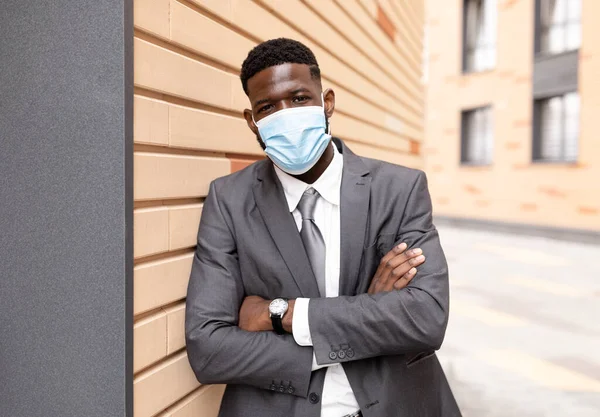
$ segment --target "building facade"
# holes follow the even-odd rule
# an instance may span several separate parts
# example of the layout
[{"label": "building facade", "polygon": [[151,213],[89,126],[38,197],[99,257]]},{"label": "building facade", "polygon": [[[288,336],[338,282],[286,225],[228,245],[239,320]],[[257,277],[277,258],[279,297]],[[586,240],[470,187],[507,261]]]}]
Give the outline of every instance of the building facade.
[{"label": "building facade", "polygon": [[199,386],[188,363],[184,337],[184,315],[186,291],[202,206],[210,181],[245,167],[264,155],[241,115],[248,104],[239,80],[238,71],[249,50],[261,41],[278,37],[289,37],[303,42],[313,50],[321,67],[324,87],[332,87],[336,94],[336,112],[331,121],[332,134],[343,139],[356,153],[419,168],[424,168],[421,144],[424,138],[424,90],[422,82],[422,63],[424,4],[421,0],[134,0],[134,264],[134,416],[139,417],[216,416],[224,386]]},{"label": "building facade", "polygon": [[600,11],[600,3],[594,0],[428,0],[426,34],[428,52],[426,60],[427,97],[425,158],[436,215],[445,218],[478,220],[498,224],[580,231],[600,232],[600,143],[597,132],[600,109],[600,43],[600,27],[594,22]]}]

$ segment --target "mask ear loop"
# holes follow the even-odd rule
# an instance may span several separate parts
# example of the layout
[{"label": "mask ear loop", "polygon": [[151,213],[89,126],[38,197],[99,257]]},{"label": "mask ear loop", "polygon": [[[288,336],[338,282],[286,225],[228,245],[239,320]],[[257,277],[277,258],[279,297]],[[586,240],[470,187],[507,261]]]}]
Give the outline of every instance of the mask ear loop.
[{"label": "mask ear loop", "polygon": [[[331,124],[329,119],[325,115],[327,122],[328,127],[327,131],[327,135],[331,136]],[[322,104],[323,111],[325,112],[325,107],[324,96],[323,92],[321,92]]]}]

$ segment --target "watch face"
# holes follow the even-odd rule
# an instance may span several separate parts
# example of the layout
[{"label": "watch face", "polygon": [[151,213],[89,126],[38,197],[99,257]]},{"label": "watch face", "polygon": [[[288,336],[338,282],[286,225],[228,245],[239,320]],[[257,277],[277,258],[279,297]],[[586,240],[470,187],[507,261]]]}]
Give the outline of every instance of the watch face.
[{"label": "watch face", "polygon": [[279,298],[272,301],[269,306],[269,311],[271,315],[280,316],[281,316],[287,311],[288,307],[288,302],[283,299]]}]

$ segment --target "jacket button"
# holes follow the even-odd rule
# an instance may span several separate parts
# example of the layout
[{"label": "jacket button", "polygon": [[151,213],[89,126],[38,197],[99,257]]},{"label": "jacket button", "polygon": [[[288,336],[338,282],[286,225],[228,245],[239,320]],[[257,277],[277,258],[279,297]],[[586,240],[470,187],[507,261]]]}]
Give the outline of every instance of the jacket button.
[{"label": "jacket button", "polygon": [[313,404],[317,404],[319,401],[319,395],[313,392],[309,394],[309,401]]},{"label": "jacket button", "polygon": [[285,392],[286,389],[284,385],[279,385],[278,389],[281,393]]},{"label": "jacket button", "polygon": [[342,350],[338,352],[337,355],[339,359],[344,359],[346,356],[346,351],[344,350]]},{"label": "jacket button", "polygon": [[349,348],[346,352],[346,356],[349,358],[350,358],[354,357],[355,353],[354,353],[353,349]]},{"label": "jacket button", "polygon": [[335,360],[337,357],[337,356],[336,352],[332,352],[334,351],[330,352],[329,357],[331,360]]},{"label": "jacket button", "polygon": [[270,386],[270,390],[275,391],[277,390],[277,387],[273,382]]},{"label": "jacket button", "polygon": [[289,386],[287,390],[287,391],[289,394],[293,394],[295,391],[294,387],[290,386]]}]

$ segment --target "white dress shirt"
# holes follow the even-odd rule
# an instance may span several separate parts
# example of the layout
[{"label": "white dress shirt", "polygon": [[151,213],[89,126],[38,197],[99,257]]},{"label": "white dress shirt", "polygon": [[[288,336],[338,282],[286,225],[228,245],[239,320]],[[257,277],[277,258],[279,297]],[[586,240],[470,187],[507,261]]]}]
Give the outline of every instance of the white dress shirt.
[{"label": "white dress shirt", "polygon": [[[334,150],[334,156],[329,166],[316,182],[311,185],[305,183],[287,174],[275,166],[276,173],[283,187],[289,209],[292,212],[299,232],[302,226],[302,218],[297,206],[304,192],[309,188],[314,188],[320,195],[316,203],[314,215],[314,220],[323,237],[326,249],[326,297],[339,297],[340,249],[340,197],[343,163],[343,157],[334,145],[330,144]],[[313,353],[312,371],[328,366],[325,378],[321,403],[321,417],[340,417],[358,411],[359,407],[344,370],[341,364],[335,364],[319,366]],[[308,298],[298,298],[295,302],[293,321],[293,337],[300,346],[313,346],[309,326],[308,311],[310,303]]]}]

